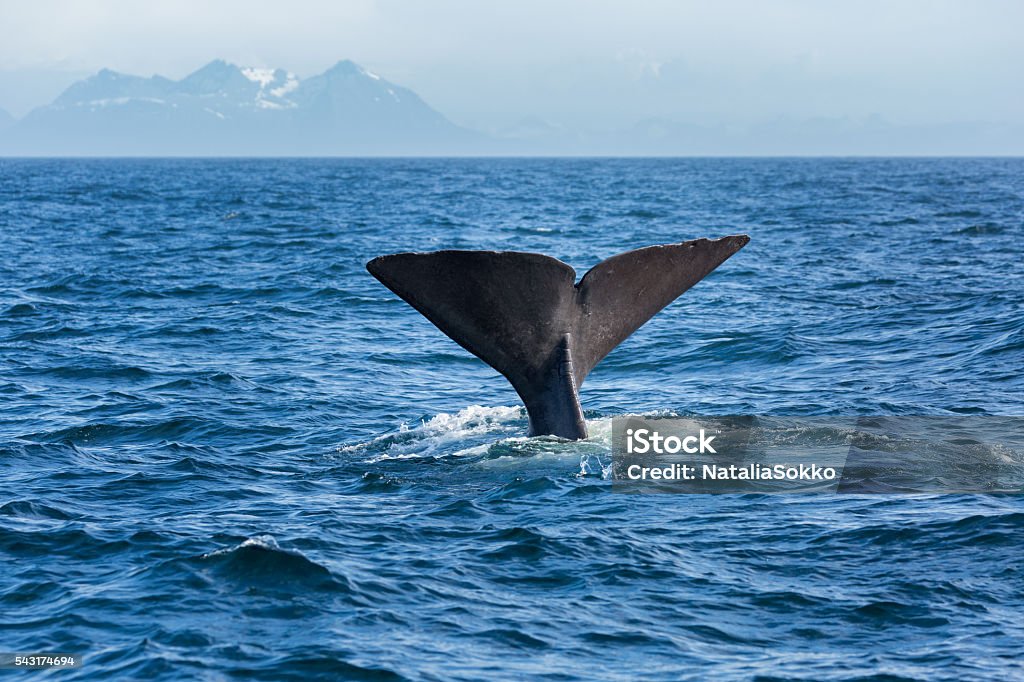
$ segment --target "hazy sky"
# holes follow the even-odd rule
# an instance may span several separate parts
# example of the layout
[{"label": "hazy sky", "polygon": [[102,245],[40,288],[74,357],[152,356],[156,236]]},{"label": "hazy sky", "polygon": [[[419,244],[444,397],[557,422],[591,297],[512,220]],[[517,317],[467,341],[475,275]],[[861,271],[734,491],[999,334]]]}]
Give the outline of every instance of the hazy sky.
[{"label": "hazy sky", "polygon": [[1024,122],[1024,3],[1018,0],[824,1],[784,0],[714,0],[542,1],[376,0],[327,1],[199,0],[150,1],[124,0],[0,0],[0,106],[22,115],[28,107],[48,102],[66,82],[104,67],[144,75],[159,73],[177,79],[216,57],[244,65],[279,66],[308,77],[347,57],[415,90],[450,119],[491,131],[529,117],[572,128],[606,129],[658,116],[693,122],[748,123],[782,117],[882,117],[895,123],[922,124],[965,121]]}]

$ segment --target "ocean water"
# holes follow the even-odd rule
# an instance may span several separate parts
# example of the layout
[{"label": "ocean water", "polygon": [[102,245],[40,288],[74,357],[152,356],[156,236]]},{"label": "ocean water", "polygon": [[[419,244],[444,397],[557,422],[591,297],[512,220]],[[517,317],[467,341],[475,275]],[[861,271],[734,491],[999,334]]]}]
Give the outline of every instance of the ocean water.
[{"label": "ocean water", "polygon": [[[601,475],[616,415],[1021,415],[1024,392],[1024,159],[394,160],[0,160],[0,651],[67,651],[85,656],[80,669],[31,673],[52,679],[657,680],[702,679],[1024,679],[1024,499],[1018,495],[624,495]],[[752,243],[611,353],[581,387],[592,438],[579,444],[525,436],[527,423],[515,393],[499,375],[449,340],[363,270],[370,257],[399,251],[450,248],[542,251],[583,272],[602,259],[633,247],[743,232]]]}]

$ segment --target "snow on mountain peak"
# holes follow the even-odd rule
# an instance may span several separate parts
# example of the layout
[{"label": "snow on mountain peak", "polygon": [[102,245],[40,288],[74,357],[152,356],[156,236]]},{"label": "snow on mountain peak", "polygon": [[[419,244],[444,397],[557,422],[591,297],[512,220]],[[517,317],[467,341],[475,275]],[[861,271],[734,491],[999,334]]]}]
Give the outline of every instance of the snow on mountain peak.
[{"label": "snow on mountain peak", "polygon": [[292,73],[288,71],[284,84],[270,90],[270,94],[275,97],[282,97],[299,87],[299,79]]},{"label": "snow on mountain peak", "polygon": [[248,67],[241,69],[241,73],[249,80],[260,84],[261,89],[272,83],[275,79],[275,69]]},{"label": "snow on mountain peak", "polygon": [[297,105],[285,96],[298,88],[300,83],[295,74],[279,69],[252,67],[238,69],[245,78],[259,86],[255,99],[255,104],[258,108],[271,109],[293,108]]}]

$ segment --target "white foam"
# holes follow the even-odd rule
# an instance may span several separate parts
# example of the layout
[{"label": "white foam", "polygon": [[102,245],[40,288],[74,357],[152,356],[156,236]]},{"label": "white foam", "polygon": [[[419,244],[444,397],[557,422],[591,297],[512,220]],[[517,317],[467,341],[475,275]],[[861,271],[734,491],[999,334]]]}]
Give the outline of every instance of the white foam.
[{"label": "white foam", "polygon": [[203,554],[203,559],[230,553],[244,548],[253,546],[270,550],[279,550],[280,547],[275,538],[268,534],[262,534],[247,538],[241,543],[232,547],[226,547]]},{"label": "white foam", "polygon": [[465,431],[469,433],[478,433],[488,430],[488,426],[495,423],[512,421],[521,417],[523,408],[516,406],[509,406],[489,407],[474,405],[463,409],[454,414],[442,413],[436,415],[428,420],[420,422],[422,430],[429,432],[444,432]]},{"label": "white foam", "polygon": [[[368,455],[368,462],[436,456],[474,456],[484,454],[496,444],[525,442],[531,439],[523,435],[525,424],[525,409],[520,406],[508,406],[490,407],[473,405],[454,413],[440,413],[426,420],[402,424],[394,431],[377,436],[365,442],[340,446],[336,452],[345,455]],[[585,442],[599,446],[610,447],[612,436],[612,416],[587,421],[589,436]],[[641,415],[615,415],[620,416],[670,417],[677,415],[669,410]],[[487,437],[486,442],[479,442],[480,437]]]},{"label": "white foam", "polygon": [[508,433],[513,424],[523,421],[523,408],[518,406],[489,407],[473,405],[454,413],[441,413],[417,423],[402,423],[395,432],[383,434],[365,442],[339,447],[337,451],[344,454],[371,454],[371,461],[421,457],[439,454],[449,454],[454,450],[456,454],[478,454],[477,446],[465,448],[464,440],[491,434],[496,436]]},{"label": "white foam", "polygon": [[598,454],[586,453],[581,455],[580,460],[580,471],[577,476],[584,477],[596,476],[605,479],[611,478],[613,471],[613,464],[610,457],[606,458],[608,459],[607,465]]},{"label": "white foam", "polygon": [[[525,409],[520,406],[489,407],[473,405],[454,413],[441,413],[419,422],[403,423],[395,430],[375,437],[367,441],[338,447],[336,453],[347,456],[365,456],[368,463],[395,460],[442,456],[449,457],[476,457],[488,454],[495,446],[508,445],[511,451],[520,452],[525,444],[535,441],[539,443],[535,455],[549,451],[558,453],[564,449],[555,445],[553,450],[542,445],[542,441],[548,440],[557,443],[561,440],[548,436],[531,438],[524,435],[526,428]],[[612,416],[587,421],[589,438],[581,443],[590,449],[596,447],[599,452],[610,451],[612,436]],[[608,475],[608,465],[599,459],[580,462],[582,475]],[[671,411],[660,411],[643,415],[615,415],[620,416],[677,416]],[[536,449],[526,445],[531,453]]]}]

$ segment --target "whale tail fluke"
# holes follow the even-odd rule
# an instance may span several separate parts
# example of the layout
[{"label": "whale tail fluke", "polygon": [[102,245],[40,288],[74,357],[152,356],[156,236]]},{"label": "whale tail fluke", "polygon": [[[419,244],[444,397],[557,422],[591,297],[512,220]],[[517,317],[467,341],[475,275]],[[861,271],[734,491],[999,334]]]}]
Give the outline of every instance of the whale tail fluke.
[{"label": "whale tail fluke", "polygon": [[534,253],[454,250],[423,253],[402,253],[374,258],[366,266],[370,273],[455,341],[504,375],[522,398],[530,418],[532,436],[549,434],[572,439],[586,438],[586,429],[577,389],[596,364],[639,327],[750,241],[744,234],[714,240],[703,239],[638,249],[609,258],[588,271],[577,285],[575,270],[557,259]]}]

